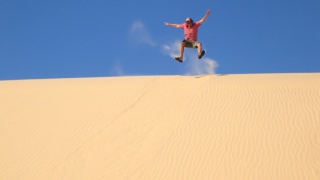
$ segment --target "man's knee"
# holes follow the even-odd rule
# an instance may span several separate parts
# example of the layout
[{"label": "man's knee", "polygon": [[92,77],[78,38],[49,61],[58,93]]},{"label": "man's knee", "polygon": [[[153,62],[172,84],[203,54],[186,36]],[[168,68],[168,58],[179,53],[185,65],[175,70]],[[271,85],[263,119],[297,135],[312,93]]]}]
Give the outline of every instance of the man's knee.
[{"label": "man's knee", "polygon": [[202,44],[203,43],[199,42],[198,41],[197,46],[202,46]]}]

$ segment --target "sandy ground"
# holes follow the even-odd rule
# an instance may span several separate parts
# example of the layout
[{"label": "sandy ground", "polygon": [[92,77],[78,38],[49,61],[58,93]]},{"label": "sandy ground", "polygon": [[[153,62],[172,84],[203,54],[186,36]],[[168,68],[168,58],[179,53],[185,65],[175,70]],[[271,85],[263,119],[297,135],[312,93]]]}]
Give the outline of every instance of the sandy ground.
[{"label": "sandy ground", "polygon": [[287,180],[302,179],[307,180],[320,179],[320,73],[307,74],[274,74],[185,76],[124,77],[34,80],[0,81],[0,179],[126,179],[149,180],[159,179],[163,180],[194,179],[245,179]]}]

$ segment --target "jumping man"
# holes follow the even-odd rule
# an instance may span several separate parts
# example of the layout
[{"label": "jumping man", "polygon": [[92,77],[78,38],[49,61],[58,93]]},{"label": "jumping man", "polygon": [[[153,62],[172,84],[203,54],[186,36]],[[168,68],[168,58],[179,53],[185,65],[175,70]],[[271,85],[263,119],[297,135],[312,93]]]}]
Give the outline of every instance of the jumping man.
[{"label": "jumping man", "polygon": [[202,50],[202,43],[198,41],[197,42],[198,29],[201,24],[206,20],[209,15],[211,11],[212,10],[208,10],[206,13],[206,14],[200,21],[196,22],[193,21],[192,18],[187,18],[185,23],[183,24],[170,24],[166,22],[165,23],[166,26],[171,26],[176,28],[180,28],[184,29],[185,38],[182,42],[180,48],[180,55],[179,57],[175,57],[176,60],[180,62],[184,62],[183,61],[184,48],[197,48],[198,50],[198,57],[200,60],[205,53],[205,52],[206,51]]}]

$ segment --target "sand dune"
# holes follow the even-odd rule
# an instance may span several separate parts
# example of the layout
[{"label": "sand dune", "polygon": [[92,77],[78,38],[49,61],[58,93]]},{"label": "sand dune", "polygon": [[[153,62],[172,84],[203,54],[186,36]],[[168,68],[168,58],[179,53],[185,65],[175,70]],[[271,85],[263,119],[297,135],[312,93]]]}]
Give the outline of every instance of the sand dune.
[{"label": "sand dune", "polygon": [[67,79],[0,81],[0,179],[149,179],[173,180],[182,179],[264,179],[269,180],[282,179],[320,179],[320,73],[308,74],[273,74],[237,75],[177,76],[123,77]]}]

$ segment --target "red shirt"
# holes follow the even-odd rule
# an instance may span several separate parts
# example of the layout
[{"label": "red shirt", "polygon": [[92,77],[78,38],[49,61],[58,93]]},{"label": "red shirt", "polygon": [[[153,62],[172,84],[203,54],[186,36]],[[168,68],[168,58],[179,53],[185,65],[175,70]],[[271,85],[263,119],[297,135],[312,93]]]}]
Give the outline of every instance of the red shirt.
[{"label": "red shirt", "polygon": [[180,25],[180,28],[184,29],[185,39],[191,41],[197,41],[198,29],[201,24],[200,22],[198,22],[194,23],[191,27],[187,27],[187,24],[185,23]]}]

